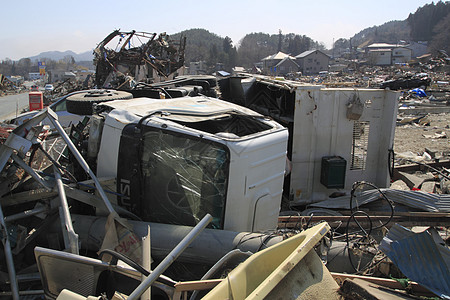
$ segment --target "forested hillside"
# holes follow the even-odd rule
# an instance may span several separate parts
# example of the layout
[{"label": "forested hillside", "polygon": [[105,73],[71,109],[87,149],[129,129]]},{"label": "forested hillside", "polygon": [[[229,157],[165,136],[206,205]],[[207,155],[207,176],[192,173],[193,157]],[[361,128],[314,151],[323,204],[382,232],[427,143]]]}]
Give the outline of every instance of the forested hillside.
[{"label": "forested hillside", "polygon": [[324,45],[321,44],[304,35],[300,35],[292,33],[284,35],[280,32],[279,34],[270,35],[265,33],[255,33],[247,34],[240,42],[237,49],[240,66],[251,67],[255,63],[268,56],[281,51],[292,56],[295,56],[305,51],[313,49],[325,49]]},{"label": "forested hillside", "polygon": [[177,40],[183,35],[187,38],[185,57],[186,64],[196,61],[206,61],[210,68],[214,68],[217,63],[222,63],[225,70],[230,71],[232,67],[238,65],[246,67],[252,67],[254,63],[259,61],[266,56],[271,55],[280,51],[290,54],[294,56],[311,49],[324,49],[324,46],[304,35],[300,35],[292,33],[284,35],[282,33],[270,35],[266,33],[253,33],[247,34],[244,38],[239,41],[233,41],[228,37],[220,37],[204,29],[190,29],[171,36],[172,39]]},{"label": "forested hillside", "polygon": [[236,49],[232,44],[232,40],[228,37],[221,37],[204,29],[189,29],[173,35],[170,37],[175,40],[179,40],[182,36],[186,37],[185,65],[189,66],[189,62],[206,61],[210,68],[214,69],[216,63],[221,63],[224,65],[224,69],[229,70],[237,64],[237,56]]},{"label": "forested hillside", "polygon": [[440,50],[445,50],[450,53],[450,1],[444,2],[440,1],[436,3],[427,4],[417,9],[415,13],[410,13],[406,20],[398,21],[391,21],[381,25],[367,28],[354,35],[351,39],[338,39],[335,44],[335,49],[337,50],[350,48],[363,47],[373,43],[391,43],[395,44],[401,41],[428,41],[431,51],[434,55]]},{"label": "forested hillside", "polygon": [[[187,65],[193,61],[206,61],[210,69],[214,69],[217,63],[222,63],[225,70],[230,71],[232,67],[237,65],[247,67],[251,67],[265,57],[280,51],[295,56],[305,51],[313,49],[325,49],[323,45],[304,35],[293,33],[284,34],[280,32],[276,34],[258,33],[249,33],[239,41],[233,41],[228,37],[221,37],[204,29],[190,29],[172,36],[175,40],[182,35],[187,37],[187,43],[185,59]],[[381,25],[364,29],[349,39],[342,38],[335,41],[335,50],[339,52],[351,48],[364,47],[372,43],[394,43],[416,41],[429,41],[430,49],[435,55],[439,50],[445,50],[450,54],[450,1],[443,2],[439,1],[419,8],[405,20],[390,21]]]},{"label": "forested hillside", "polygon": [[440,50],[445,50],[450,54],[450,1],[444,2],[440,1],[435,4],[433,2],[417,9],[417,10],[414,14],[410,14],[407,21],[411,29],[411,39],[415,41],[428,41],[432,52],[436,52]]},{"label": "forested hillside", "polygon": [[352,45],[360,47],[373,43],[388,43],[395,44],[402,40],[405,41],[410,41],[410,27],[407,21],[403,20],[404,21],[391,21],[383,24],[379,26],[374,26],[363,30],[356,34],[352,38]]}]

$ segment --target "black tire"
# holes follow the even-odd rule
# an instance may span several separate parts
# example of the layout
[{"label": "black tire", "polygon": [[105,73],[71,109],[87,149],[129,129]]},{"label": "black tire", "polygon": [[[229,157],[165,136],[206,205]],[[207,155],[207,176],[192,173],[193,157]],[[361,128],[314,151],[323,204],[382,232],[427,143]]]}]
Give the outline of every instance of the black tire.
[{"label": "black tire", "polygon": [[94,90],[90,91],[77,94],[70,96],[66,99],[66,107],[68,112],[71,113],[81,115],[92,115],[93,111],[93,104],[109,101],[118,100],[125,100],[133,98],[132,94],[127,92],[122,91],[108,90]]}]

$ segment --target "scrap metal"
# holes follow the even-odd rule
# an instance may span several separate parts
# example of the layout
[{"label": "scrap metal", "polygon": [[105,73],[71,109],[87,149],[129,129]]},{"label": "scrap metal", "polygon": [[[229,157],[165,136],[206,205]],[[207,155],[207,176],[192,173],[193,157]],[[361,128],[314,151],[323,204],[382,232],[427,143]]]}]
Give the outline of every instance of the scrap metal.
[{"label": "scrap metal", "polygon": [[449,269],[450,259],[450,251],[447,247],[437,244],[429,232],[415,233],[403,227],[395,225],[383,239],[380,245],[380,249],[398,266],[405,276],[421,284],[440,297],[446,299],[450,299],[450,273]]},{"label": "scrap metal", "polygon": [[[133,78],[138,77],[139,69],[142,66],[156,71],[157,75],[167,78],[171,74],[184,65],[184,53],[186,40],[183,36],[177,44],[165,33],[160,34],[134,31],[128,32],[122,32],[116,29],[104,39],[94,50],[94,64],[96,67],[96,75],[95,82],[98,88],[109,84],[116,87],[123,85],[125,83],[133,81]],[[119,39],[115,49],[107,48],[115,38]],[[135,47],[132,42],[135,39],[142,44]],[[119,80],[113,81],[114,77],[118,77]],[[148,40],[145,44],[142,40]]]}]

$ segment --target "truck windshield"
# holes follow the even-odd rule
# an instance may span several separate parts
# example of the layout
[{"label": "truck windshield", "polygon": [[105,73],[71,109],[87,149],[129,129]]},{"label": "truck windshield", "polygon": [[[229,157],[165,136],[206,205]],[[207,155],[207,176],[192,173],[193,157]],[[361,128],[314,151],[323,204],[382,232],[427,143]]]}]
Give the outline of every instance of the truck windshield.
[{"label": "truck windshield", "polygon": [[146,221],[193,226],[201,220],[207,212],[213,216],[212,227],[222,229],[228,178],[229,152],[224,145],[195,137],[172,132],[166,132],[153,128],[149,128],[143,135],[140,154],[141,186],[143,191],[142,216]]}]

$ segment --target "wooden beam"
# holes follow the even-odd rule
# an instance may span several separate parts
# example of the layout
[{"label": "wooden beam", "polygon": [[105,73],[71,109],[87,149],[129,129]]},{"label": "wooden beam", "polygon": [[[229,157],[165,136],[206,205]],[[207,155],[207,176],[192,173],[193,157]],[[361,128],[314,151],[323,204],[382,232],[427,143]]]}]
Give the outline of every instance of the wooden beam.
[{"label": "wooden beam", "polygon": [[[422,165],[416,164],[408,164],[406,165],[398,166],[393,170],[404,172],[424,171],[428,171],[430,169]],[[450,168],[450,160],[446,160],[438,162],[427,163],[429,166],[437,169],[441,167]]]},{"label": "wooden beam", "polygon": [[[450,226],[450,213],[415,212],[411,212],[407,213],[396,213],[385,227],[390,227],[397,223],[406,227],[419,226]],[[337,225],[341,223],[347,224],[347,223],[351,216],[280,216],[278,219],[278,228],[295,228],[307,223],[311,218],[311,222],[318,223],[316,222],[325,221],[331,224],[329,225],[333,227],[333,223]],[[381,224],[385,223],[389,220],[389,216],[380,214],[380,215],[369,216],[373,226],[377,226]],[[368,228],[369,224],[368,217],[359,215],[354,217],[364,228]],[[357,226],[356,222],[354,220],[350,220],[349,226],[353,228]]]},{"label": "wooden beam", "polygon": [[[392,279],[388,279],[375,277],[356,275],[331,272],[332,277],[340,284],[346,279],[354,279],[358,278],[372,283],[384,286],[389,288],[396,289],[400,289],[404,290],[405,288],[397,281]],[[409,285],[411,289],[414,293],[418,293],[423,295],[432,296],[436,296],[427,289],[421,285],[415,282],[410,282]]]}]

